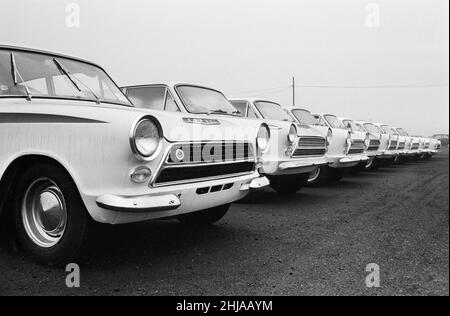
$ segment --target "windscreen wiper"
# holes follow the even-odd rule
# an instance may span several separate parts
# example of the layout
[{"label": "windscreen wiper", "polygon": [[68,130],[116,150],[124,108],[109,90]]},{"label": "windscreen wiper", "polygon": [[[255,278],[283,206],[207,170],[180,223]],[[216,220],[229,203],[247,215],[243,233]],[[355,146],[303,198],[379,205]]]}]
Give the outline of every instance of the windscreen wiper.
[{"label": "windscreen wiper", "polygon": [[32,97],[32,95],[29,89],[20,73],[18,69],[15,61],[15,57],[13,52],[12,51],[10,56],[11,58],[11,69],[13,78],[13,82],[16,87],[18,84],[18,78],[20,79],[23,86],[24,87],[27,94],[27,100],[30,101],[31,101]]},{"label": "windscreen wiper", "polygon": [[79,86],[75,81],[75,80],[79,82],[82,85],[93,95],[96,100],[97,104],[101,104],[101,100],[99,96],[90,88],[79,79],[68,71],[66,67],[58,60],[56,58],[52,58],[57,67],[71,82],[76,88],[79,92],[83,92],[82,91]]},{"label": "windscreen wiper", "polygon": [[207,113],[208,115],[215,114],[229,114],[229,112],[222,110],[211,110]]}]

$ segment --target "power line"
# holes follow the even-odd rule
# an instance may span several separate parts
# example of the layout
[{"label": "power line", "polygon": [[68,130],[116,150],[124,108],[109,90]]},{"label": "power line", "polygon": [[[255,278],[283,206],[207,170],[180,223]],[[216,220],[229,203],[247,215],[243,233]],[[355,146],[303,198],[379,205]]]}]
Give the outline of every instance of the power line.
[{"label": "power line", "polygon": [[267,88],[255,90],[244,91],[233,93],[234,94],[253,94],[261,92],[261,93],[265,92],[269,92],[274,90],[278,90],[282,89],[291,88],[290,84],[288,87],[287,85],[285,86],[275,87],[271,88]]},{"label": "power line", "polygon": [[450,83],[431,83],[429,84],[414,84],[380,85],[309,85],[305,84],[301,85],[296,85],[296,87],[303,88],[331,89],[386,89],[409,88],[431,88],[448,87]]}]

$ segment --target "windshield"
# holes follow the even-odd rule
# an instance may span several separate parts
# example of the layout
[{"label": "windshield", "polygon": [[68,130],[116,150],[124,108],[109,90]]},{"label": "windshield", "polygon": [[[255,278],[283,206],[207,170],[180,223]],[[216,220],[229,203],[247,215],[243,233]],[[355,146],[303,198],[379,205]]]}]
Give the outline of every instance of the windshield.
[{"label": "windshield", "polygon": [[408,136],[408,134],[404,129],[400,128],[398,128],[397,131],[401,136]]},{"label": "windshield", "polygon": [[[94,101],[99,101],[130,106],[132,105],[107,74],[100,68],[91,64],[62,57],[39,53],[18,51],[0,50],[0,97],[7,96],[27,96],[29,93],[32,97],[47,98],[59,98]],[[15,77],[13,74],[12,68],[15,68]]]},{"label": "windshield", "polygon": [[385,134],[392,134],[392,129],[387,125],[382,125],[381,128]]},{"label": "windshield", "polygon": [[201,87],[191,86],[177,86],[176,90],[180,97],[188,112],[196,114],[238,114],[237,110],[227,99],[222,93],[215,90],[210,89]]},{"label": "windshield", "polygon": [[256,101],[254,104],[263,117],[263,118],[273,120],[286,121],[290,122],[294,120],[283,110],[283,108],[278,104],[266,101]]},{"label": "windshield", "polygon": [[371,123],[365,123],[364,126],[370,134],[371,133],[383,133],[383,131],[381,130],[375,125]]},{"label": "windshield", "polygon": [[308,111],[307,110],[303,110],[295,109],[296,110],[292,110],[292,114],[293,114],[300,124],[307,125],[319,125],[319,123],[317,119]]},{"label": "windshield", "polygon": [[346,128],[344,124],[335,116],[331,115],[325,115],[324,117],[328,123],[332,128],[337,128],[344,129]]},{"label": "windshield", "polygon": [[343,123],[346,127],[349,126],[351,127],[352,131],[364,132],[364,130],[359,125],[355,123],[351,120],[343,120]]}]

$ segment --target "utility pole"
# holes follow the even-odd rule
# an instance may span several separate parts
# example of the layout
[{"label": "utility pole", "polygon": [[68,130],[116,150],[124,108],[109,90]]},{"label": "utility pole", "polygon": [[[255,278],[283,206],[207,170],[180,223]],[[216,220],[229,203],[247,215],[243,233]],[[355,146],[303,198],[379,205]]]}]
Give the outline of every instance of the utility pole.
[{"label": "utility pole", "polygon": [[292,85],[293,101],[293,107],[297,106],[296,105],[295,87],[295,77],[293,77],[292,80]]}]

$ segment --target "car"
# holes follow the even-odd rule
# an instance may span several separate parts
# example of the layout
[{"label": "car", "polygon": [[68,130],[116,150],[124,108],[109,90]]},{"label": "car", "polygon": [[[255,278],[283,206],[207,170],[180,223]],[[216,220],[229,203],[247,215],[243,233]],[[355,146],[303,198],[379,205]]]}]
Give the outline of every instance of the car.
[{"label": "car", "polygon": [[[400,153],[398,150],[400,142],[400,138],[397,132],[392,128],[388,125],[384,123],[374,123],[374,125],[378,127],[382,133],[382,144],[385,145],[385,155],[391,157],[383,161],[385,167],[399,161]],[[406,147],[406,139],[404,139],[405,145]]]},{"label": "car", "polygon": [[406,147],[408,139],[405,135],[400,134],[396,128],[392,127],[390,127],[391,134],[397,137],[396,160],[395,158],[394,162],[399,164],[404,163],[407,159],[409,154],[408,151],[407,147]]},{"label": "car", "polygon": [[[315,134],[309,131],[304,131],[303,136],[311,136],[310,140],[316,140],[317,150],[321,155],[311,158],[307,156],[302,156],[301,148],[297,148],[299,139],[298,134],[302,132],[300,127],[292,121],[283,122],[279,120],[264,120],[255,108],[245,109],[239,108],[241,101],[227,99],[221,91],[199,85],[169,82],[158,83],[121,87],[123,91],[131,101],[139,107],[159,109],[165,111],[171,111],[174,107],[163,106],[161,102],[166,94],[170,95],[176,105],[177,112],[188,113],[194,111],[205,118],[220,118],[234,124],[242,124],[247,121],[253,124],[263,124],[270,127],[270,143],[267,150],[262,153],[260,173],[268,178],[273,189],[282,194],[294,194],[304,186],[308,179],[308,174],[327,162],[324,156],[326,149],[326,140],[321,137],[314,138]],[[276,103],[270,103],[277,111],[286,117],[286,113]]]},{"label": "car", "polygon": [[397,132],[400,135],[404,136],[406,141],[405,155],[407,160],[414,159],[414,157],[421,153],[419,151],[418,149],[412,149],[416,147],[415,143],[416,139],[416,138],[409,135],[409,133],[403,128],[394,128]]},{"label": "car", "polygon": [[345,175],[347,171],[363,162],[367,162],[370,158],[365,154],[365,140],[353,136],[336,116],[331,114],[312,114],[309,110],[297,107],[287,109],[299,124],[306,125],[321,131],[323,135],[327,135],[329,143],[327,154],[329,165],[320,167],[315,173],[310,174],[309,185],[317,185],[327,181],[338,181]]},{"label": "car", "polygon": [[357,125],[365,131],[370,134],[371,140],[369,146],[368,153],[372,152],[374,156],[371,160],[366,166],[366,170],[370,170],[374,171],[378,170],[381,166],[386,165],[386,161],[393,157],[387,150],[387,143],[385,138],[384,140],[384,133],[379,127],[374,124],[370,122],[364,121],[355,121],[356,126]]},{"label": "car", "polygon": [[449,135],[447,134],[436,134],[431,137],[436,140],[440,143],[441,148],[444,147],[448,147],[449,145]]},{"label": "car", "polygon": [[429,138],[422,136],[416,136],[418,135],[414,136],[419,145],[418,153],[416,155],[416,159],[423,160],[427,160],[430,158],[434,151],[431,147],[432,140]]},{"label": "car", "polygon": [[272,135],[278,135],[273,137],[273,141],[277,141],[277,146],[270,146],[275,149],[263,156],[264,162],[263,167],[260,172],[269,178],[273,188],[280,193],[293,193],[308,183],[311,174],[316,174],[318,169],[329,164],[329,161],[326,155],[331,137],[328,131],[324,133],[315,128],[297,123],[291,115],[284,110],[283,106],[276,102],[266,99],[245,97],[243,98],[234,98],[229,101],[239,110],[240,116],[251,118],[264,121],[271,127]]},{"label": "car", "polygon": [[376,130],[370,133],[364,125],[364,122],[359,121],[355,121],[351,119],[345,118],[340,118],[343,123],[348,129],[354,133],[359,133],[360,137],[364,137],[362,136],[365,135],[365,142],[366,154],[369,158],[368,162],[364,162],[357,167],[357,171],[364,170],[362,171],[377,170],[379,167],[379,160],[383,155],[380,150],[381,144],[381,134]]},{"label": "car", "polygon": [[[270,140],[268,126],[259,122],[247,121],[249,134],[212,134],[210,128],[224,129],[235,127],[237,123],[217,117],[209,119],[186,113],[172,113],[135,108],[105,71],[98,65],[75,57],[20,47],[0,46],[0,208],[2,221],[11,220],[19,245],[38,262],[50,265],[61,265],[75,260],[83,253],[90,234],[96,232],[94,223],[111,224],[123,224],[158,219],[177,219],[186,225],[201,226],[216,222],[225,215],[231,203],[246,197],[250,190],[268,186],[268,179],[258,173],[259,151],[265,150]],[[213,149],[222,150],[225,154],[207,156]]]}]

